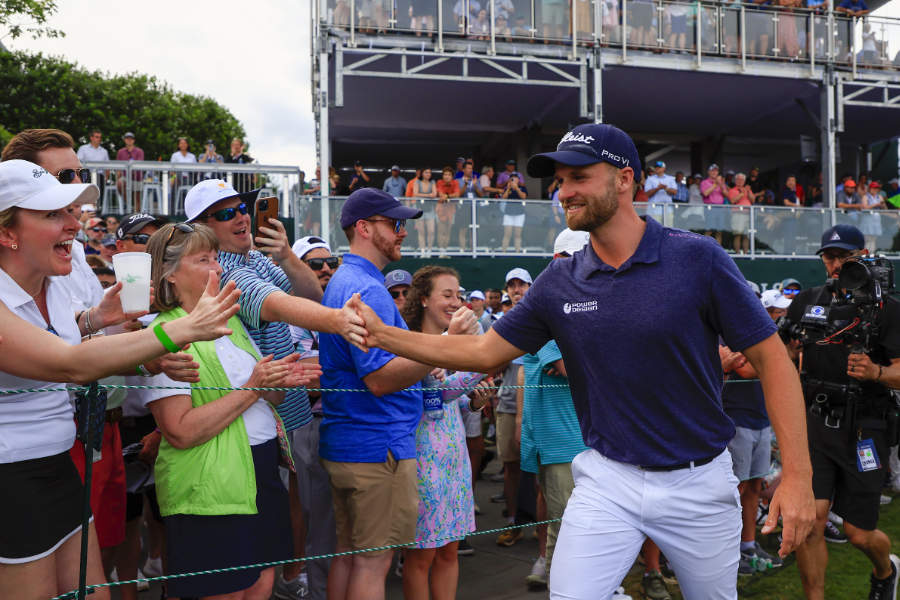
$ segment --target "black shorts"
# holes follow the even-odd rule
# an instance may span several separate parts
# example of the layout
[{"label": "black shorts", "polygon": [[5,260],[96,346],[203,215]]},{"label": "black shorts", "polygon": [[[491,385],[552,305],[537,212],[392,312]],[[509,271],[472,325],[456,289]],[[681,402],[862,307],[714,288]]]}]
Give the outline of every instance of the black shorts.
[{"label": "black shorts", "polygon": [[[123,448],[139,442],[143,437],[156,429],[156,424],[152,414],[140,417],[127,417],[119,423]],[[131,521],[140,517],[143,513],[144,497],[148,499],[153,517],[158,522],[162,521],[158,504],[156,500],[155,488],[151,486],[141,493],[126,493],[126,521]],[[126,476],[128,471],[126,466]]]},{"label": "black shorts", "polygon": [[856,461],[857,431],[849,431],[847,426],[836,429],[826,427],[822,417],[808,414],[807,419],[810,454],[813,472],[813,490],[816,500],[833,500],[832,510],[846,521],[862,530],[874,530],[877,525],[881,491],[884,485],[890,450],[887,444],[884,429],[861,427],[861,440],[872,439],[881,464],[881,468],[865,472],[859,472]]},{"label": "black shorts", "polygon": [[50,457],[0,464],[0,545],[0,564],[18,564],[30,562],[46,557],[59,548],[61,544],[80,531],[82,519],[83,484],[68,451]]},{"label": "black shorts", "polygon": [[633,27],[649,29],[653,26],[653,18],[657,10],[657,6],[651,2],[630,2],[628,6],[627,20],[629,25]]}]

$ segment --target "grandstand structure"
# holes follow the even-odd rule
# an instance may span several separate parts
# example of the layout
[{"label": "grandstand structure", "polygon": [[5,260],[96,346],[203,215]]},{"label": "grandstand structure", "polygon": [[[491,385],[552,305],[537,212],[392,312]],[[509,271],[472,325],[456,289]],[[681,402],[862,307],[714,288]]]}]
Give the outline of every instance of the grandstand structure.
[{"label": "grandstand structure", "polygon": [[[689,2],[662,0],[317,0],[311,4],[312,102],[316,119],[319,165],[349,165],[358,160],[378,173],[377,184],[390,165],[441,167],[460,154],[501,168],[506,159],[515,158],[522,172],[527,155],[553,147],[564,132],[579,122],[613,123],[632,135],[645,162],[665,160],[669,172],[703,173],[712,161],[737,172],[756,167],[778,180],[789,172],[822,173],[827,208],[809,213],[791,211],[807,241],[798,248],[756,240],[753,256],[810,256],[822,226],[845,219],[834,207],[835,185],[842,173],[878,172],[884,180],[898,176],[896,141],[900,125],[900,20],[870,16],[860,18],[828,9],[816,11],[730,2]],[[340,202],[323,202],[322,234],[333,236],[333,212]],[[538,198],[546,182],[527,180],[530,198]],[[672,34],[681,27],[687,32],[682,38]],[[874,0],[868,7],[875,9],[885,1]],[[323,178],[323,197],[329,195]]]}]

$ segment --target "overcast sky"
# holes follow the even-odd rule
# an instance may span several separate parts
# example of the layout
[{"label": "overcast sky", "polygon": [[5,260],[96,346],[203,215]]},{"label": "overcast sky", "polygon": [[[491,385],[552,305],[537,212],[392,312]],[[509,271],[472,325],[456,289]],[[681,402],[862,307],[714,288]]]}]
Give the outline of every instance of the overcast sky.
[{"label": "overcast sky", "polygon": [[[232,0],[160,0],[132,2],[117,0],[62,0],[50,26],[66,31],[66,37],[58,40],[2,39],[8,47],[59,55],[86,67],[117,73],[136,71],[157,76],[179,91],[210,96],[228,108],[245,126],[252,156],[264,163],[298,165],[310,175],[315,169],[315,140],[310,94],[310,0],[255,0],[239,2]],[[900,18],[900,0],[893,0],[875,14]]]}]

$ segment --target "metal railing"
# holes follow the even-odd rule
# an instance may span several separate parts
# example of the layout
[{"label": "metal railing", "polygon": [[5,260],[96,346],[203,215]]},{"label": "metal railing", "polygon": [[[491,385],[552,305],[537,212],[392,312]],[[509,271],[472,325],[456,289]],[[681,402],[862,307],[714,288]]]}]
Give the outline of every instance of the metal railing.
[{"label": "metal railing", "polygon": [[101,192],[98,209],[104,214],[125,214],[139,211],[164,215],[184,215],[184,201],[189,189],[201,180],[214,178],[228,180],[240,193],[261,187],[260,194],[266,196],[278,196],[280,213],[284,217],[290,216],[291,207],[301,192],[301,172],[298,167],[269,165],[221,163],[178,163],[147,161],[107,161],[103,162],[85,162],[84,166],[91,170],[91,181],[100,187]]},{"label": "metal railing", "polygon": [[650,50],[663,53],[686,53],[695,55],[698,62],[705,56],[727,57],[742,61],[761,59],[817,64],[832,63],[843,69],[900,70],[900,19],[881,17],[855,17],[821,8],[789,8],[728,1],[710,2],[675,0],[421,0],[398,2],[391,0],[326,0],[324,12],[319,13],[325,25],[349,33],[350,46],[357,45],[357,36],[381,36],[404,34],[433,42],[439,51],[444,49],[444,39],[472,40],[468,51],[494,54],[498,43],[533,42],[571,46],[573,58],[578,48],[598,45],[620,49],[624,61],[629,50]]},{"label": "metal railing", "polygon": [[[760,205],[745,206],[678,203],[635,203],[638,214],[651,216],[665,225],[712,236],[730,253],[753,258],[813,257],[820,244],[822,231],[838,223],[853,224],[862,230],[871,251],[900,256],[900,210],[848,210],[827,208],[796,208]],[[404,243],[403,255],[430,258],[445,256],[491,257],[498,256],[530,256],[551,257],[554,238],[566,225],[560,207],[547,200],[506,200],[479,198],[458,198],[442,204],[431,198],[405,198],[400,201],[425,211],[423,218],[407,222],[407,237]],[[346,197],[328,197],[324,203],[320,196],[302,196],[296,199],[293,209],[295,236],[318,235],[325,237],[336,252],[347,251],[347,240],[339,226],[340,212]]]}]

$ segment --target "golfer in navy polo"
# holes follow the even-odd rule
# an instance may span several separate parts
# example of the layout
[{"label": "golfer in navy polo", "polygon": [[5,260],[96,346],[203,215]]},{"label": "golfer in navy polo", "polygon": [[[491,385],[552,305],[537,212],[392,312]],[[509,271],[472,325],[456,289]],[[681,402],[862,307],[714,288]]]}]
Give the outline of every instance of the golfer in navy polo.
[{"label": "golfer in navy polo", "polygon": [[771,531],[783,517],[782,557],[793,550],[810,533],[814,512],[804,410],[799,379],[772,322],[726,252],[710,238],[671,228],[637,215],[631,201],[641,168],[637,151],[629,135],[610,125],[582,125],[565,134],[555,152],[536,155],[529,160],[528,173],[535,177],[555,176],[561,180],[559,197],[570,229],[590,232],[590,243],[568,260],[553,261],[535,281],[527,296],[484,336],[428,336],[386,326],[361,302],[355,302],[370,334],[366,342],[421,362],[459,370],[489,370],[526,352],[534,353],[552,338],[557,342],[568,372],[574,403],[586,449],[572,462],[575,488],[565,511],[550,578],[551,599],[609,599],[633,563],[646,536],[654,539],[672,564],[686,599],[735,599],[741,519],[737,486],[726,445],[735,432],[721,405],[722,374],[717,347],[720,336],[731,349],[743,352],[760,374],[768,410],[783,453],[784,477],[774,496],[764,531]]}]

